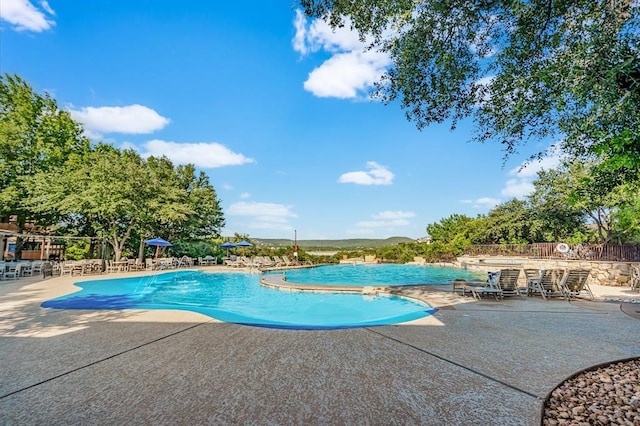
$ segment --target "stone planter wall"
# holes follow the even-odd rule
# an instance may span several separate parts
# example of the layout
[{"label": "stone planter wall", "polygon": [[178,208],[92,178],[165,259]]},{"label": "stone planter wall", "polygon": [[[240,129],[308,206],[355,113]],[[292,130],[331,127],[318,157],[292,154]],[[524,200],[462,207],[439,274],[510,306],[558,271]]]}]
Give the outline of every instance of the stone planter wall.
[{"label": "stone planter wall", "polygon": [[[510,257],[459,257],[455,266],[475,272],[486,272],[509,268],[544,269],[590,269],[591,271],[589,282],[602,285],[617,286],[625,286],[630,285],[631,273],[630,265],[634,263],[624,262],[600,261],[549,259],[533,259]],[[524,274],[521,274],[519,279],[524,282]]]}]

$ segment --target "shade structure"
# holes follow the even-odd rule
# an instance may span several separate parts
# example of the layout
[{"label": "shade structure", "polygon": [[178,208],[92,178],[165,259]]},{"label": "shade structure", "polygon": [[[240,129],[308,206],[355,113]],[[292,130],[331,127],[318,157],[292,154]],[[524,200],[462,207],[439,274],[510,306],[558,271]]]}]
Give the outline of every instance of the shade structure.
[{"label": "shade structure", "polygon": [[158,256],[159,248],[162,247],[172,246],[173,245],[169,242],[161,238],[155,238],[153,239],[145,240],[145,244],[156,247],[155,257],[157,258]]},{"label": "shade structure", "polygon": [[236,247],[236,244],[229,242],[225,242],[219,246],[221,247],[219,248],[223,248],[227,249],[227,258],[229,255],[229,249],[232,248]]},{"label": "shade structure", "polygon": [[244,240],[241,241],[241,242],[234,244],[238,247],[243,247],[243,256],[245,252],[244,246],[245,247],[252,246],[254,245]]}]

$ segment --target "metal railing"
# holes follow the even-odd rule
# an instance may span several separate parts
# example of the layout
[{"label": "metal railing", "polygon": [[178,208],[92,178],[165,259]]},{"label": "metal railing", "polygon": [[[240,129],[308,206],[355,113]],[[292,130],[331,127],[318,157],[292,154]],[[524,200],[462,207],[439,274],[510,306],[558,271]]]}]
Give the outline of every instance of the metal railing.
[{"label": "metal railing", "polygon": [[505,256],[522,257],[538,259],[557,259],[580,260],[611,261],[634,262],[640,262],[640,245],[622,244],[579,244],[571,245],[563,243],[535,243],[526,245],[512,244],[478,245],[469,246],[465,250],[465,256]]}]

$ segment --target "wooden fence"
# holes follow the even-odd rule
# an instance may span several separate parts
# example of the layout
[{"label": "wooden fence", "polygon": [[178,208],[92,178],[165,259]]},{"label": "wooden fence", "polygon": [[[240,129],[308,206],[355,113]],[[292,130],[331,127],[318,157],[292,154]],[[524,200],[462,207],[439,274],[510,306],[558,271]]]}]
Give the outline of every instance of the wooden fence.
[{"label": "wooden fence", "polygon": [[504,256],[523,257],[537,259],[559,259],[609,261],[634,262],[640,262],[640,245],[618,244],[582,244],[570,245],[563,243],[535,243],[526,245],[509,244],[485,245],[476,245],[468,247],[465,251],[465,256]]}]

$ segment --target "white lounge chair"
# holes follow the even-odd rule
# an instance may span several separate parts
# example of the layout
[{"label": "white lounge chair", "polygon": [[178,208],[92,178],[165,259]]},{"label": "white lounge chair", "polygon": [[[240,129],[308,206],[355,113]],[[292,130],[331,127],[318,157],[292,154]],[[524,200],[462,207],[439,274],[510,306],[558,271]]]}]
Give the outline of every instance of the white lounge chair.
[{"label": "white lounge chair", "polygon": [[15,262],[10,262],[6,264],[5,268],[6,268],[3,274],[4,279],[18,279],[20,276],[20,264],[16,264]]}]

